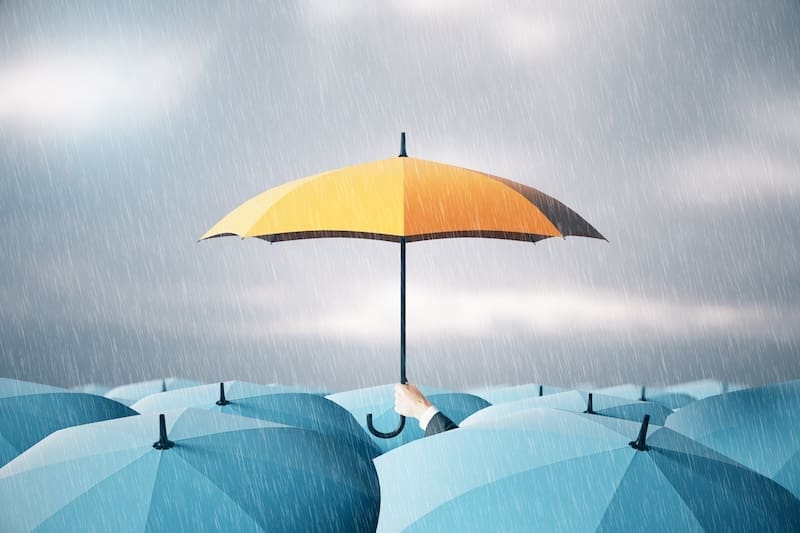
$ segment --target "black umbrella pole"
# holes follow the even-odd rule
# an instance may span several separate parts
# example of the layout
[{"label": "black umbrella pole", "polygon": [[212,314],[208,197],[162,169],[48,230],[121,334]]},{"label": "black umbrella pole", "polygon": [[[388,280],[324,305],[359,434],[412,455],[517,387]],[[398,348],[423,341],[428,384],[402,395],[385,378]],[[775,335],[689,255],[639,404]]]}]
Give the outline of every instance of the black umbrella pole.
[{"label": "black umbrella pole", "polygon": [[[400,384],[407,384],[406,371],[406,295],[405,270],[406,256],[405,247],[406,243],[404,238],[400,238],[400,243],[400,348]],[[401,415],[399,423],[396,429],[390,432],[382,432],[376,429],[373,424],[373,416],[370,412],[367,416],[367,425],[370,432],[377,437],[387,439],[395,437],[401,433],[405,425],[406,417]]]}]

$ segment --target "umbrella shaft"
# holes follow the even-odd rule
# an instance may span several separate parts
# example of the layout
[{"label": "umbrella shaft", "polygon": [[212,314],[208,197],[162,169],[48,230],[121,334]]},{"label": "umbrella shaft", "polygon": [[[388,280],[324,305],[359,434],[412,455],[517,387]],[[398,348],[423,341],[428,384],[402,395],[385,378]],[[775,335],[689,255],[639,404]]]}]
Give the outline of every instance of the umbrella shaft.
[{"label": "umbrella shaft", "polygon": [[400,296],[401,300],[400,305],[400,383],[403,384],[407,383],[406,372],[406,276],[405,267],[406,263],[405,238],[400,238]]}]

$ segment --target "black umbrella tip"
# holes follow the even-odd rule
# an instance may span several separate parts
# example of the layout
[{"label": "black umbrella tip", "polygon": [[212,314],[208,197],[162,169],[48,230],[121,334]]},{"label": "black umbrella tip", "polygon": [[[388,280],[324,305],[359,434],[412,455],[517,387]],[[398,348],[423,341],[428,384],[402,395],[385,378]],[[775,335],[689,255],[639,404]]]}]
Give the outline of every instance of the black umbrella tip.
[{"label": "black umbrella tip", "polygon": [[224,406],[229,404],[230,402],[226,399],[225,394],[224,384],[222,381],[220,384],[220,391],[219,400],[216,401],[216,405],[220,406]]},{"label": "black umbrella tip", "polygon": [[539,387],[538,396],[541,397],[543,396],[543,385],[540,384]]},{"label": "black umbrella tip", "polygon": [[593,394],[589,392],[588,397],[587,404],[587,408],[584,412],[584,413],[589,414],[596,414],[596,413],[593,409]]},{"label": "black umbrella tip", "polygon": [[636,440],[628,443],[633,448],[639,451],[645,451],[650,450],[646,443],[646,439],[650,416],[649,414],[645,414],[642,421],[642,425],[638,436]]},{"label": "black umbrella tip", "polygon": [[406,147],[406,134],[405,132],[401,132],[401,142],[400,153],[398,157],[409,157],[407,156]]},{"label": "black umbrella tip", "polygon": [[174,446],[174,442],[169,440],[167,437],[167,433],[165,419],[165,415],[160,413],[159,418],[159,440],[152,444],[154,449],[161,450],[166,450],[171,448]]},{"label": "black umbrella tip", "polygon": [[167,390],[166,383],[164,379],[162,379],[161,390],[161,392],[166,392]]},{"label": "black umbrella tip", "polygon": [[646,390],[645,386],[642,386],[641,389],[640,401],[647,401],[646,398],[646,393],[645,395]]}]

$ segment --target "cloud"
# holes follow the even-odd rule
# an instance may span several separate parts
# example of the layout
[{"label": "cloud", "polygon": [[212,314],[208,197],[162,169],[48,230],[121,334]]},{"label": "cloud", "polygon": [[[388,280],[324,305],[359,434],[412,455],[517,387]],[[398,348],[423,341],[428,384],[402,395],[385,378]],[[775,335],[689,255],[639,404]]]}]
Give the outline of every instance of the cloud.
[{"label": "cloud", "polygon": [[204,48],[181,45],[163,45],[146,51],[111,50],[101,54],[74,54],[49,51],[0,65],[0,125],[10,125],[38,131],[51,131],[75,133],[89,132],[97,128],[124,120],[141,121],[164,114],[183,99],[202,70],[206,52]]},{"label": "cloud", "polygon": [[[800,320],[800,309],[787,312],[756,305],[738,305],[683,301],[630,295],[620,292],[587,288],[531,287],[519,289],[485,290],[459,290],[416,286],[408,292],[407,328],[417,338],[432,339],[451,336],[483,337],[511,331],[542,336],[559,336],[587,334],[608,338],[636,338],[640,339],[667,338],[684,339],[720,336],[740,338],[796,338],[794,325]],[[397,288],[386,285],[368,289],[336,307],[271,322],[270,333],[289,336],[331,336],[366,341],[394,341],[397,337],[399,309]]]}]

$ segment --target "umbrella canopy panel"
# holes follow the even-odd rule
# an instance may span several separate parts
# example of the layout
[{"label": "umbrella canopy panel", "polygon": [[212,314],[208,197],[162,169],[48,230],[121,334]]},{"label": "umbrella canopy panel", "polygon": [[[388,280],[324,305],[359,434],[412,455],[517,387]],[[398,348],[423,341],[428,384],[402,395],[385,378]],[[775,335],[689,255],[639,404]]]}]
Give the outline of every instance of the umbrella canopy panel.
[{"label": "umbrella canopy panel", "polygon": [[779,482],[800,498],[800,421],[797,416],[797,410],[800,403],[800,380],[735,391],[710,397],[695,402],[674,413],[667,421],[667,426],[688,436]]},{"label": "umbrella canopy panel", "polygon": [[39,384],[0,378],[0,467],[48,435],[63,428],[139,414],[130,408],[113,400],[92,394],[77,392]]},{"label": "umbrella canopy panel", "polygon": [[550,237],[577,236],[604,238],[597,230],[576,213],[557,200],[533,188],[505,179],[460,167],[409,157],[397,157],[327,172],[293,181],[269,190],[247,201],[220,220],[201,239],[229,235],[261,238],[272,241],[327,237],[351,237],[410,242],[430,239],[460,237],[480,237],[535,241]]}]

